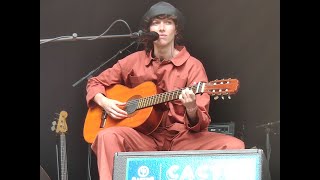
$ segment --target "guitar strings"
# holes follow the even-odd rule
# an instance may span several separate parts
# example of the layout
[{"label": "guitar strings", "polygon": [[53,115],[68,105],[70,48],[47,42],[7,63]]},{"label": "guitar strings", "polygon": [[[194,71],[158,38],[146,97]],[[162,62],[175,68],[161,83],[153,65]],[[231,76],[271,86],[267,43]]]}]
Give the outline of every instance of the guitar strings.
[{"label": "guitar strings", "polygon": [[[159,100],[154,104],[162,103],[167,101],[168,100],[163,98],[173,97],[177,99],[178,97],[181,93],[183,89],[179,89],[174,91],[168,92],[166,92],[162,93],[147,97],[145,97],[137,99],[131,100],[127,102],[127,106],[137,105],[137,109],[139,109],[150,106],[153,104],[154,100]],[[192,86],[188,88],[191,88],[194,92],[196,88],[196,85]],[[139,104],[139,102],[141,102],[144,104]],[[149,101],[147,100],[150,99]]]},{"label": "guitar strings", "polygon": [[[176,95],[180,95],[183,89],[179,89],[174,91],[168,92],[166,92],[162,93],[147,97],[140,98],[128,101],[127,104],[127,106],[137,105],[138,108],[136,109],[141,109],[145,107],[151,106],[155,104],[162,103],[167,101],[167,99],[162,99],[172,96],[176,96],[178,97],[174,97],[177,99],[179,97]],[[198,83],[198,85],[194,85],[189,87],[193,92],[197,91],[197,86],[201,84]],[[213,82],[217,83],[221,83],[225,81],[226,80],[216,80]],[[154,104],[154,100],[159,100],[155,103]],[[150,99],[150,101],[147,100]]]}]

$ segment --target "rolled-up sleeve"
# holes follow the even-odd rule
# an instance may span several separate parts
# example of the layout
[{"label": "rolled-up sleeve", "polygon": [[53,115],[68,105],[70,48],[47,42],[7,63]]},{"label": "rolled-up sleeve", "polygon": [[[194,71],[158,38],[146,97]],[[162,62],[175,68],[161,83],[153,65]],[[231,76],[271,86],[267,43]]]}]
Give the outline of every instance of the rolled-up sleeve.
[{"label": "rolled-up sleeve", "polygon": [[121,73],[122,68],[121,67],[119,62],[113,66],[113,67],[106,70],[102,72],[102,73],[95,77],[90,78],[87,83],[86,89],[87,93],[86,98],[87,105],[88,107],[92,107],[96,105],[95,104],[93,101],[94,96],[98,93],[101,93],[105,95],[106,87],[108,87],[115,84],[120,83],[122,82]]}]

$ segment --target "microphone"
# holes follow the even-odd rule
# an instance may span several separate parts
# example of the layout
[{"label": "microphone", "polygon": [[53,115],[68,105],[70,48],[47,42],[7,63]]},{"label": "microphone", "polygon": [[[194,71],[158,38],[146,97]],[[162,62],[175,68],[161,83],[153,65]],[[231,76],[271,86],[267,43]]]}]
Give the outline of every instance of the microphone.
[{"label": "microphone", "polygon": [[132,33],[131,38],[138,38],[138,39],[154,41],[158,39],[159,39],[159,35],[158,33],[153,31],[149,32],[144,32],[141,30],[140,30],[137,32]]}]

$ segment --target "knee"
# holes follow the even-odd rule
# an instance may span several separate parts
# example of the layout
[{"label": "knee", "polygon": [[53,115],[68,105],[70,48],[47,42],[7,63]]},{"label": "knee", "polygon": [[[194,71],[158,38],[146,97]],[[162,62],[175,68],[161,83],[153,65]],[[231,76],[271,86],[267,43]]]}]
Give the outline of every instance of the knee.
[{"label": "knee", "polygon": [[98,133],[96,137],[96,140],[110,140],[115,138],[119,132],[118,133],[117,128],[113,127],[109,128],[107,128],[100,131]]},{"label": "knee", "polygon": [[91,146],[91,148],[98,156],[99,152],[100,152],[105,150],[106,144],[111,142],[114,136],[114,134],[112,130],[109,130],[109,128],[105,128],[107,129],[100,130],[97,134],[94,141]]},{"label": "knee", "polygon": [[114,140],[118,140],[128,136],[129,133],[130,135],[130,131],[133,131],[133,129],[129,127],[122,127],[118,126],[116,127],[112,127],[106,128],[98,132],[96,139],[109,140],[105,142],[110,142]]},{"label": "knee", "polygon": [[245,143],[241,140],[235,137],[231,137],[228,142],[227,145],[227,149],[244,149],[245,147]]}]

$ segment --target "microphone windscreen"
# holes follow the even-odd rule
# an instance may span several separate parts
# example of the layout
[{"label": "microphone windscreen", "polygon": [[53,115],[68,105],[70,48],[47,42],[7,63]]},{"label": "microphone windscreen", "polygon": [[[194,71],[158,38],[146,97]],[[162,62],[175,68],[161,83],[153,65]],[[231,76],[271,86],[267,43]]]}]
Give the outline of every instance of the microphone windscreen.
[{"label": "microphone windscreen", "polygon": [[159,38],[159,34],[157,32],[151,31],[150,34],[152,38],[150,39],[153,41],[160,39]]}]

